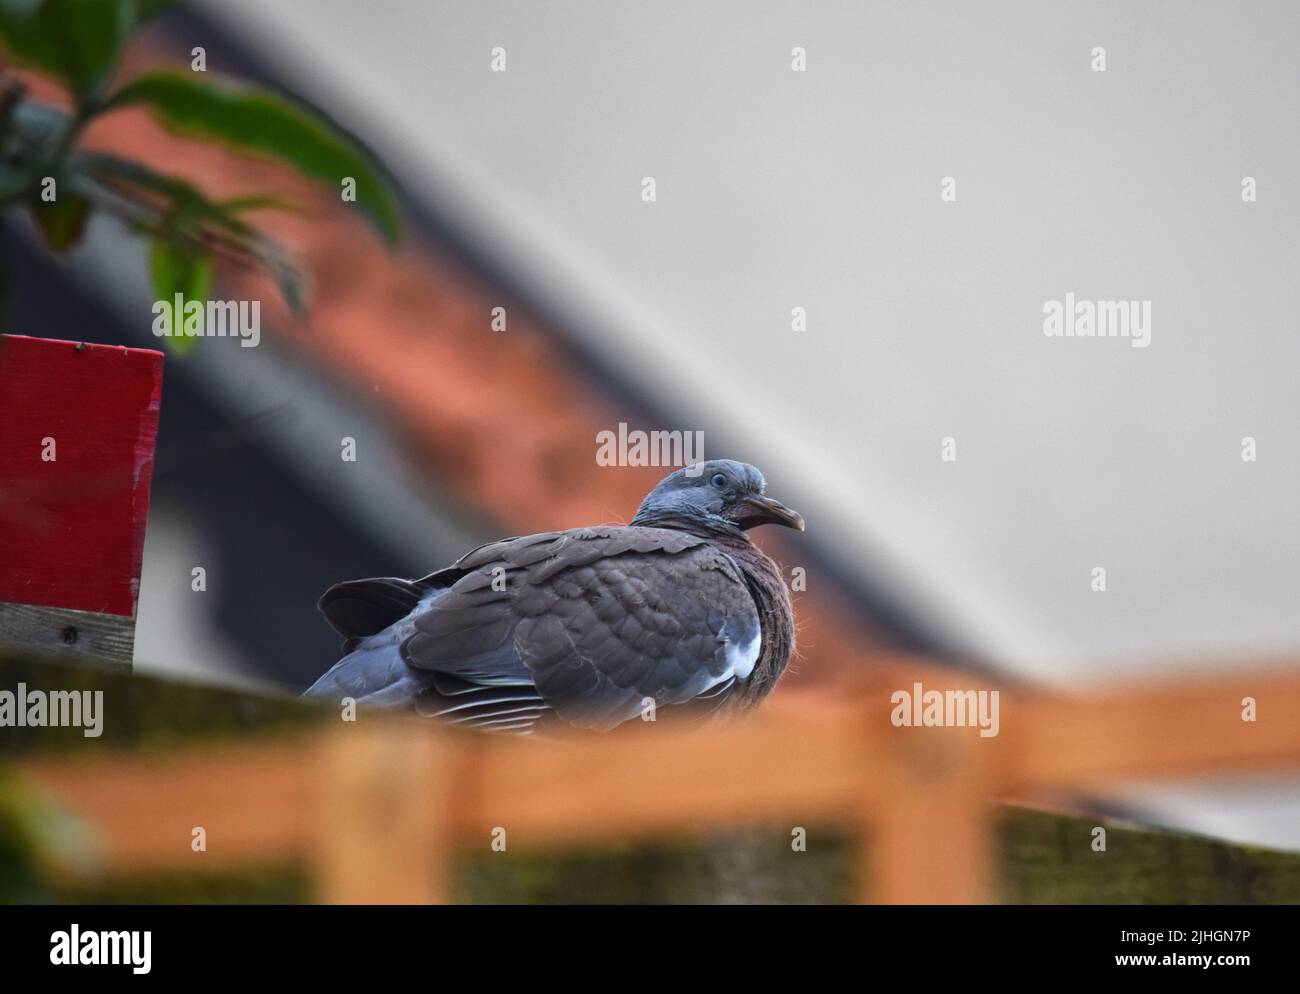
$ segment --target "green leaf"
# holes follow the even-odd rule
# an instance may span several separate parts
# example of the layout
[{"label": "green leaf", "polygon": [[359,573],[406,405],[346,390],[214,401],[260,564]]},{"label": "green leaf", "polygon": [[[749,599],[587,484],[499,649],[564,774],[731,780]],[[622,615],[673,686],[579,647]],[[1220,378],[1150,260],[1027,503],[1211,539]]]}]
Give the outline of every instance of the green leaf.
[{"label": "green leaf", "polygon": [[237,151],[265,154],[286,162],[338,195],[346,177],[356,180],[357,205],[390,246],[400,238],[400,218],[395,196],[381,166],[359,141],[319,112],[265,90],[245,88],[217,88],[184,75],[162,72],[143,75],[125,86],[109,101],[109,109],[140,104],[147,106],[165,127],[178,134],[219,142]]},{"label": "green leaf", "polygon": [[236,216],[244,199],[257,201],[254,205],[271,202],[273,198],[265,195],[237,200],[224,204],[212,201],[197,187],[182,178],[159,173],[144,164],[110,154],[90,151],[78,151],[71,156],[70,167],[77,172],[117,187],[133,187],[153,195],[165,204],[167,214],[178,222],[210,222],[234,234],[247,237],[254,234],[254,229]]},{"label": "green leaf", "polygon": [[[159,299],[171,302],[179,292],[186,301],[208,301],[212,282],[212,262],[211,257],[191,246],[158,239],[151,248],[150,265],[155,293]],[[165,337],[167,344],[179,353],[187,352],[198,339],[180,334],[180,328],[176,328],[173,335]],[[182,316],[177,312],[172,319],[179,323]]]},{"label": "green leaf", "polygon": [[69,167],[78,190],[87,194],[97,206],[124,219],[157,240],[188,244],[250,267],[261,269],[274,280],[287,305],[297,315],[305,309],[306,293],[302,273],[287,250],[238,216],[244,210],[289,208],[274,195],[250,195],[215,203],[196,187],[179,178],[158,173],[140,163],[99,152],[80,151],[73,154]]},{"label": "green leaf", "polygon": [[89,95],[101,84],[114,64],[125,41],[140,24],[171,4],[172,0],[0,0],[0,39],[16,62],[56,76],[82,97]]},{"label": "green leaf", "polygon": [[302,315],[306,306],[307,291],[301,271],[285,251],[277,243],[265,238],[263,247],[258,260],[260,267],[273,279],[290,310],[296,315]]},{"label": "green leaf", "polygon": [[19,0],[1,0],[0,5],[0,40],[13,59],[19,64],[45,71],[68,81],[67,69],[68,55],[62,47],[60,34],[53,29],[52,20],[56,7],[54,3],[26,2]]},{"label": "green leaf", "polygon": [[219,206],[225,210],[235,214],[247,211],[260,210],[278,210],[288,212],[295,211],[296,208],[279,196],[271,194],[254,194],[224,200],[219,202]]},{"label": "green leaf", "polygon": [[30,205],[31,212],[50,249],[56,252],[66,251],[80,239],[90,212],[91,203],[85,198],[74,194],[66,194],[52,202],[45,202],[38,197]]},{"label": "green leaf", "polygon": [[194,300],[206,302],[211,289],[212,271],[211,258],[186,246],[179,246],[166,241],[155,241],[151,251],[151,271],[155,290],[160,298],[173,299],[176,293],[181,293],[187,301]]}]

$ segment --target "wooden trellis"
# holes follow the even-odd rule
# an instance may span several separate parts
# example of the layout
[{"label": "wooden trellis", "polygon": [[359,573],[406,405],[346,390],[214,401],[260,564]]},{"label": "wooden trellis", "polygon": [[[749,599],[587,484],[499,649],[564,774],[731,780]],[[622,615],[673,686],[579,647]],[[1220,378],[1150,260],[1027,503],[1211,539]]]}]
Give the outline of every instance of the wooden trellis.
[{"label": "wooden trellis", "polygon": [[[1300,768],[1300,668],[1267,670],[1220,679],[1112,686],[1066,697],[1003,692],[998,736],[983,738],[975,728],[906,728],[890,723],[890,694],[920,678],[928,688],[966,687],[957,673],[888,665],[874,667],[875,677],[833,699],[794,694],[744,721],[693,728],[648,723],[623,734],[544,742],[458,733],[417,721],[370,718],[289,741],[203,749],[173,756],[115,755],[24,762],[23,769],[99,829],[106,866],[119,870],[194,868],[191,829],[203,825],[209,841],[204,866],[280,858],[306,860],[316,869],[323,901],[343,903],[436,902],[448,900],[451,865],[459,848],[488,845],[493,828],[506,828],[510,850],[707,830],[756,821],[785,825],[834,822],[855,829],[862,842],[860,898],[889,903],[987,902],[993,898],[996,875],[992,837],[997,802],[1066,790],[1093,790],[1120,782]],[[1243,717],[1244,698],[1255,701],[1254,721]]]}]

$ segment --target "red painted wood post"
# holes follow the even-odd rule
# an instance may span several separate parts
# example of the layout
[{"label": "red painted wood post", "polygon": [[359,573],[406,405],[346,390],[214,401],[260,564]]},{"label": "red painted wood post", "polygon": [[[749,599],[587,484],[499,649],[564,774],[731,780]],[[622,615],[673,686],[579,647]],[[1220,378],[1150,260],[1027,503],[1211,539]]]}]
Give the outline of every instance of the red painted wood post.
[{"label": "red painted wood post", "polygon": [[132,661],[136,610],[161,395],[163,355],[157,351],[0,335],[0,645],[91,658],[129,667]]}]

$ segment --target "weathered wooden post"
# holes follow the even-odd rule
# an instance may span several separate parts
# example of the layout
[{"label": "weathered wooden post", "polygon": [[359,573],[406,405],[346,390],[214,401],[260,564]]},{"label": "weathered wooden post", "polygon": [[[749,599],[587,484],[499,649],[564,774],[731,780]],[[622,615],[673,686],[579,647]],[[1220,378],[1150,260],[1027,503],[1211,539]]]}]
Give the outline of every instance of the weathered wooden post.
[{"label": "weathered wooden post", "polygon": [[0,334],[0,645],[103,660],[129,668],[133,657],[135,618],[161,396],[163,355],[155,351]]},{"label": "weathered wooden post", "polygon": [[326,736],[321,757],[321,795],[315,859],[322,903],[347,904],[399,903],[404,904],[448,903],[452,897],[450,853],[455,842],[451,815],[455,802],[459,749],[450,736],[435,734],[408,721],[375,721],[367,727],[341,727]]},{"label": "weathered wooden post", "polygon": [[994,900],[993,841],[994,804],[989,794],[988,751],[968,729],[937,728],[923,730],[924,735],[892,735],[879,751],[883,764],[884,789],[880,806],[869,826],[864,899],[879,903],[956,904],[987,903]]},{"label": "weathered wooden post", "polygon": [[879,903],[940,904],[988,903],[996,899],[994,819],[995,737],[985,737],[964,718],[954,724],[920,725],[908,720],[896,725],[897,694],[903,690],[909,700],[922,701],[922,685],[941,694],[975,695],[992,689],[967,687],[961,674],[918,665],[900,666],[884,666],[866,678],[864,725],[865,755],[876,784],[860,814],[859,900]]}]

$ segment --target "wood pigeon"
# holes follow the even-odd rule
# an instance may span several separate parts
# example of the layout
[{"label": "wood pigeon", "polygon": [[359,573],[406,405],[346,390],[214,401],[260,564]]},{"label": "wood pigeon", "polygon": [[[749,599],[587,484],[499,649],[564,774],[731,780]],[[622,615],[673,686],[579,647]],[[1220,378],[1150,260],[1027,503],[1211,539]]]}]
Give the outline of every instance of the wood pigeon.
[{"label": "wood pigeon", "polygon": [[769,522],[803,530],[802,516],[765,494],[765,479],[754,466],[731,460],[712,460],[673,471],[648,494],[629,525],[588,527],[509,538],[482,546],[446,568],[418,580],[379,578],[338,583],[321,596],[318,609],[345,639],[342,658],[303,695],[333,704],[350,697],[360,705],[407,709],[461,726],[526,735],[554,724],[605,731],[654,709],[656,716],[699,716],[752,709],[771,691],[788,664],[795,637],[790,598],[777,565],[749,540],[747,529]]}]

